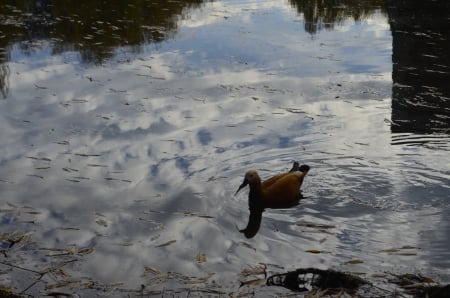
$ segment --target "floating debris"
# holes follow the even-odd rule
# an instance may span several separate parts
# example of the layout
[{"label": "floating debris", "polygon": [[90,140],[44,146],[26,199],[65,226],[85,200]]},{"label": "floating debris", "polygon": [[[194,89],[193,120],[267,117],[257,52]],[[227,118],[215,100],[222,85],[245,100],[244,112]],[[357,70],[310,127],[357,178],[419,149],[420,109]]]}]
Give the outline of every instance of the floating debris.
[{"label": "floating debris", "polygon": [[379,252],[383,253],[399,255],[400,256],[414,256],[418,254],[416,252],[406,251],[404,250],[410,250],[419,249],[419,248],[412,246],[407,245],[397,248],[392,248],[380,250]]},{"label": "floating debris", "polygon": [[196,261],[199,263],[205,263],[206,261],[206,254],[204,253],[198,253],[196,257]]},{"label": "floating debris", "polygon": [[183,283],[186,284],[199,284],[206,283],[210,277],[211,277],[216,273],[207,273],[209,274],[205,277],[201,278],[190,278],[182,280]]},{"label": "floating debris", "polygon": [[350,265],[364,263],[364,261],[359,259],[352,259],[350,260],[345,262],[345,264],[352,264]]},{"label": "floating debris", "polygon": [[248,287],[254,287],[264,283],[266,281],[265,278],[258,278],[260,279],[255,279],[247,281],[243,281],[241,282],[239,287],[247,286]]},{"label": "floating debris", "polygon": [[44,177],[39,175],[32,174],[29,174],[26,176],[39,178],[41,179],[44,179]]},{"label": "floating debris", "polygon": [[182,214],[185,216],[189,216],[203,218],[213,218],[215,217],[204,214],[196,213],[187,211]]},{"label": "floating debris", "polygon": [[150,273],[154,275],[159,275],[162,273],[159,270],[153,267],[150,267],[148,266],[144,268],[144,275]]},{"label": "floating debris", "polygon": [[297,222],[296,225],[299,226],[307,227],[311,228],[328,229],[336,228],[336,226],[332,225],[317,223],[305,221],[300,221],[302,222]]},{"label": "floating debris", "polygon": [[156,246],[154,247],[163,247],[168,246],[176,242],[176,240],[171,240],[167,242]]},{"label": "floating debris", "polygon": [[76,103],[86,103],[89,101],[85,99],[79,99],[75,98],[71,100],[71,102]]},{"label": "floating debris", "polygon": [[322,251],[315,249],[309,249],[304,252],[306,252],[314,254],[318,254],[322,253]]},{"label": "floating debris", "polygon": [[107,165],[95,164],[87,164],[87,166],[92,167],[105,167],[103,168],[109,167]]},{"label": "floating debris", "polygon": [[359,287],[369,283],[364,280],[356,276],[332,270],[325,270],[313,268],[303,268],[298,270],[281,274],[277,274],[269,277],[267,280],[266,285],[271,286],[281,286],[296,292],[300,291],[321,290],[327,290],[328,294],[335,294],[344,289],[346,293],[352,293],[358,289]]},{"label": "floating debris", "polygon": [[265,264],[261,264],[258,266],[247,268],[242,270],[240,275],[244,277],[246,277],[254,275],[264,275],[265,278],[267,275],[266,268],[267,270],[267,265]]},{"label": "floating debris", "polygon": [[78,153],[73,154],[78,156],[85,157],[98,157],[102,155],[98,154],[90,154]]}]

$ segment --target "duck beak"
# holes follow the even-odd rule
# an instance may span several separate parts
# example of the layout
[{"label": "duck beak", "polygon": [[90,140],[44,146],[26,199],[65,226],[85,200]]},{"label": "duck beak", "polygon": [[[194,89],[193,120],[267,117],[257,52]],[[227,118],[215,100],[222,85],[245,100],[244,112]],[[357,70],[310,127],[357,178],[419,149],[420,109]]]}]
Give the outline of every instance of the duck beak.
[{"label": "duck beak", "polygon": [[238,195],[236,194],[243,188],[248,185],[248,181],[249,180],[245,179],[244,180],[241,185],[240,185],[238,189],[234,195]]}]

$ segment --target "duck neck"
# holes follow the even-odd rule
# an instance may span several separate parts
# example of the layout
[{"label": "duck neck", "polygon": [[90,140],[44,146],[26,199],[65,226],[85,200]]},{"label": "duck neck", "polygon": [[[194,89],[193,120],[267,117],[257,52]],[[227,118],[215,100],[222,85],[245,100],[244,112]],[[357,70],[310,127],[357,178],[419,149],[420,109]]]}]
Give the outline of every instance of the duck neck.
[{"label": "duck neck", "polygon": [[258,183],[254,183],[250,185],[249,200],[249,206],[250,210],[261,207],[263,191],[262,190],[261,182],[259,180]]}]

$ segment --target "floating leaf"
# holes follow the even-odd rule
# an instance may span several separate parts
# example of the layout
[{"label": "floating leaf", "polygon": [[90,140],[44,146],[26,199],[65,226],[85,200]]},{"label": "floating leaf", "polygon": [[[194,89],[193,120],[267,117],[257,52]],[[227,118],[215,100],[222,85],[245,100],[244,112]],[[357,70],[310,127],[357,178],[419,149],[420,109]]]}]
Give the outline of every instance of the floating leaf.
[{"label": "floating leaf", "polygon": [[400,249],[418,249],[418,247],[416,247],[408,245],[403,245],[405,246],[400,247]]},{"label": "floating leaf", "polygon": [[249,287],[253,287],[259,285],[263,283],[265,283],[266,278],[262,278],[258,279],[255,279],[243,282],[241,282],[240,287],[245,286]]},{"label": "floating leaf", "polygon": [[256,251],[256,248],[255,248],[251,245],[247,243],[243,242],[238,243],[240,244],[240,245],[253,250]]},{"label": "floating leaf", "polygon": [[422,281],[421,279],[421,281],[424,283],[434,283],[434,280],[428,277],[421,276]]},{"label": "floating leaf", "polygon": [[206,262],[206,255],[203,253],[198,253],[196,257],[196,259],[198,263],[202,263]]},{"label": "floating leaf", "polygon": [[176,242],[176,240],[171,240],[167,242],[156,246],[157,247],[163,247],[168,246]]},{"label": "floating leaf", "polygon": [[296,223],[297,226],[300,226],[314,228],[328,229],[335,228],[335,226],[333,225],[323,224],[311,222],[303,221]]},{"label": "floating leaf", "polygon": [[67,181],[76,183],[80,182],[80,180],[72,179],[66,179]]},{"label": "floating leaf", "polygon": [[380,252],[389,253],[395,253],[399,251],[399,249],[393,248],[391,249],[385,249],[380,251]]},{"label": "floating leaf", "polygon": [[244,269],[243,269],[240,275],[244,277],[250,276],[253,275],[262,275],[266,276],[266,272],[267,266],[268,265],[262,264],[259,266],[252,267]]},{"label": "floating leaf", "polygon": [[159,270],[153,267],[145,267],[144,274],[150,273],[154,275],[159,275],[162,273]]},{"label": "floating leaf", "polygon": [[209,278],[215,274],[216,273],[209,273],[206,277],[200,278],[196,278],[184,280],[183,281],[184,284],[198,284],[207,282]]},{"label": "floating leaf", "polygon": [[308,249],[310,250],[306,250],[306,252],[315,254],[319,254],[323,252],[322,251],[314,249]]},{"label": "floating leaf", "polygon": [[62,281],[52,284],[46,286],[46,289],[52,289],[64,287],[69,286],[74,286],[80,283],[80,281],[76,280],[65,280],[67,281]]},{"label": "floating leaf", "polygon": [[42,176],[31,174],[26,176],[41,178],[39,179],[44,179],[44,177]]},{"label": "floating leaf", "polygon": [[82,248],[84,249],[80,249],[78,252],[78,254],[83,256],[85,255],[92,254],[90,253],[94,252],[94,248]]},{"label": "floating leaf", "polygon": [[101,226],[106,227],[108,226],[108,224],[106,220],[102,219],[96,219],[96,223]]},{"label": "floating leaf", "polygon": [[125,242],[121,243],[117,243],[114,245],[126,247],[131,246],[135,245],[134,244],[129,242]]},{"label": "floating leaf", "polygon": [[213,218],[215,217],[204,214],[195,213],[187,211],[187,212],[182,213],[186,216],[191,216],[203,218]]},{"label": "floating leaf", "polygon": [[349,264],[357,264],[364,263],[362,260],[358,259],[352,259],[344,263]]}]

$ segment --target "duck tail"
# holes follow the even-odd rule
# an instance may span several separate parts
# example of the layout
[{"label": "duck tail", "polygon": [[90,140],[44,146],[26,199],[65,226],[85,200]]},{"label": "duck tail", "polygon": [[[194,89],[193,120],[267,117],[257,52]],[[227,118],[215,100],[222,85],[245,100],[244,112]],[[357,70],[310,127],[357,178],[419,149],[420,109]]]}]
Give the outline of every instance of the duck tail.
[{"label": "duck tail", "polygon": [[309,171],[310,167],[306,165],[303,165],[299,167],[298,171],[295,171],[294,173],[298,178],[299,180],[303,180],[303,179],[307,174]]},{"label": "duck tail", "polygon": [[310,169],[311,168],[307,165],[301,165],[298,169],[298,171],[305,173],[307,173]]},{"label": "duck tail", "polygon": [[295,161],[294,161],[293,165],[289,172],[291,173],[292,172],[299,171],[299,162]]}]

